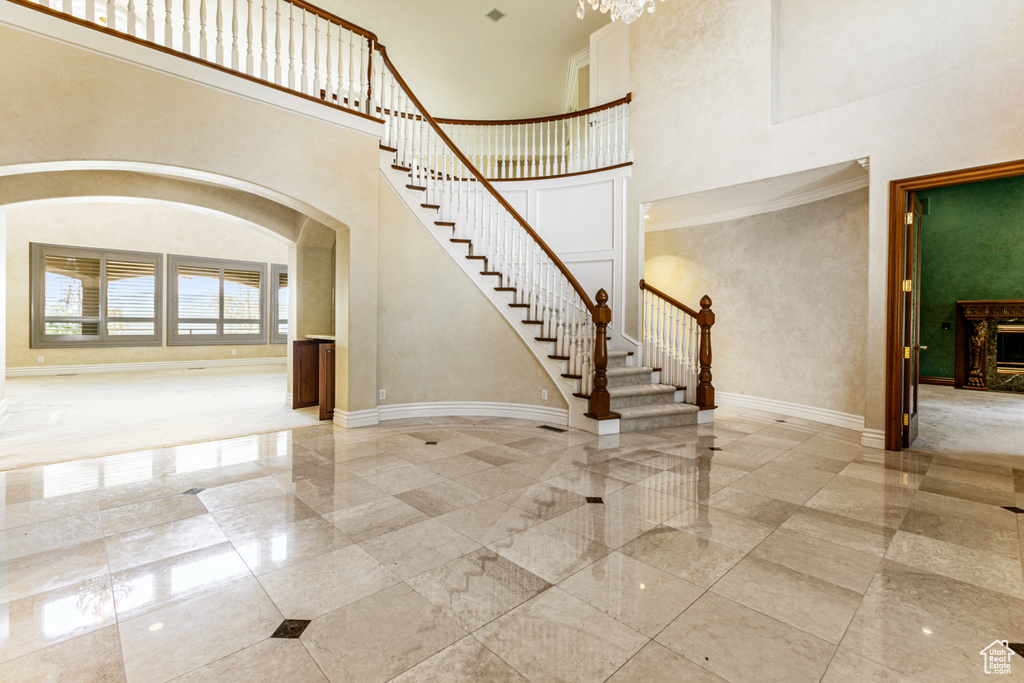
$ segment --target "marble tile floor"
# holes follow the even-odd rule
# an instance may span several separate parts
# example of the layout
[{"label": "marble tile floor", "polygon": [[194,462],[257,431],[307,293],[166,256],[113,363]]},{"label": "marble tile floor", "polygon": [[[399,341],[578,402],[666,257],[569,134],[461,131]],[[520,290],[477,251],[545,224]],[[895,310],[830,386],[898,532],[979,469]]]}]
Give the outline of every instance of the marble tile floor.
[{"label": "marble tile floor", "polygon": [[[1023,515],[1024,467],[862,448],[858,433],[794,418],[749,410],[720,409],[717,423],[610,437],[538,429],[538,423],[492,418],[411,419],[348,432],[326,425],[1,472],[0,486],[0,680],[7,681],[787,681],[957,681],[985,679],[981,650],[996,640],[1024,643]],[[1012,680],[1024,678],[1023,654],[1011,656]]]}]

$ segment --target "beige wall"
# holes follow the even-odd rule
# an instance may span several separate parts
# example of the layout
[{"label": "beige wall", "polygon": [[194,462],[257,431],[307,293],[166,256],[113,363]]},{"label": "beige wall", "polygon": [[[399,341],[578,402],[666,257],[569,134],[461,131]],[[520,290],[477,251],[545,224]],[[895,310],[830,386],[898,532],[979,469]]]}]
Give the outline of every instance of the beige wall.
[{"label": "beige wall", "polygon": [[[283,240],[236,221],[201,213],[178,206],[153,203],[74,202],[11,207],[7,211],[7,264],[5,281],[7,285],[7,367],[38,367],[37,356],[44,356],[44,366],[236,358],[281,357],[287,353],[284,344],[222,346],[199,346],[32,349],[29,345],[29,310],[30,306],[29,243],[34,242],[231,259],[269,263],[288,263],[288,246]],[[164,281],[164,317],[166,330],[166,271]]]},{"label": "beige wall", "polygon": [[[891,180],[1006,161],[1024,156],[1024,88],[1008,86],[1024,82],[1024,41],[1019,41],[1021,3],[988,3],[995,9],[982,20],[953,26],[954,46],[940,46],[918,57],[940,64],[927,72],[928,82],[905,81],[903,86],[773,125],[773,62],[777,46],[773,38],[774,9],[781,0],[680,0],[663,5],[631,26],[631,140],[635,162],[630,186],[627,243],[631,249],[639,248],[639,203],[763,179],[861,158],[870,157],[870,197],[866,287],[859,295],[867,301],[864,404],[853,413],[865,415],[867,428],[882,428],[884,397],[888,184]],[[908,22],[907,3],[850,3],[828,0],[848,21],[841,34],[858,36],[858,44],[846,46],[846,58],[861,63],[860,73],[889,74],[892,56],[870,28],[885,21],[902,22],[904,40],[915,40],[914,25],[946,33],[958,17],[933,3],[913,3],[917,19]],[[972,59],[954,68],[939,50],[959,52],[990,43],[1002,46],[998,61]],[[750,268],[769,269],[772,262],[751,249],[749,238],[735,248],[751,256]],[[789,24],[785,35],[810,38],[823,27]],[[814,370],[824,373],[842,358],[830,358]],[[795,394],[794,402],[812,404],[812,393]],[[636,306],[626,313],[635,330]],[[757,337],[746,340],[751,353],[758,343]],[[842,81],[830,87],[845,88]]]},{"label": "beige wall", "polygon": [[713,370],[715,390],[814,406],[856,415],[862,414],[864,399],[864,345],[866,313],[868,193],[866,189],[780,211],[706,225],[647,233],[645,280],[695,309],[704,293],[712,296],[716,322],[713,331]]},{"label": "beige wall", "polygon": [[[527,404],[563,409],[567,407],[560,394],[534,356],[478,288],[425,231],[423,227],[382,178],[380,194],[379,347],[377,374],[380,388],[387,390],[385,405],[440,401],[471,401]],[[548,390],[549,401],[541,401],[541,390]]]}]

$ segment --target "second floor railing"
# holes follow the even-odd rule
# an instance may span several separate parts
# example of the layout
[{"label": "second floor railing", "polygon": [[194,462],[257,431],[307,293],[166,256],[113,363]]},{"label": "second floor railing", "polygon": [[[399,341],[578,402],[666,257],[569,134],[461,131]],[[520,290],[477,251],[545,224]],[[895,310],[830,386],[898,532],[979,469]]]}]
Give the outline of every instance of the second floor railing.
[{"label": "second floor railing", "polygon": [[629,133],[629,105],[632,97],[628,95],[621,99],[588,109],[555,116],[516,120],[483,120],[437,119],[444,130],[490,180],[526,179],[570,175],[624,165],[630,161]]},{"label": "second floor railing", "polygon": [[712,358],[711,329],[715,321],[711,298],[705,295],[700,301],[701,311],[696,311],[641,280],[639,284],[643,295],[642,311],[643,315],[642,333],[641,364],[661,371],[661,383],[675,386],[684,392],[684,401],[704,409],[715,408],[715,400],[711,369]]}]

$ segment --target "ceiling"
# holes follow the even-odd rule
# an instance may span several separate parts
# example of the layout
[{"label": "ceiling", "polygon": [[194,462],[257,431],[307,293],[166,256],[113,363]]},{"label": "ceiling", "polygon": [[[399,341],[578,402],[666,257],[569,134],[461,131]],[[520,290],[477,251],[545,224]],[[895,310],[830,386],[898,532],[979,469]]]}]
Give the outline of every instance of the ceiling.
[{"label": "ceiling", "polygon": [[867,159],[837,164],[773,178],[674,197],[653,203],[647,211],[645,230],[650,231],[680,228],[719,222],[784,209],[862,188],[868,185]]},{"label": "ceiling", "polygon": [[[560,113],[564,93],[569,56],[589,46],[589,35],[609,22],[609,15],[588,10],[583,21],[576,17],[576,0],[317,0],[317,5],[375,33],[405,80],[433,117],[491,119],[531,117]],[[496,8],[508,15],[496,23],[485,15]]]}]

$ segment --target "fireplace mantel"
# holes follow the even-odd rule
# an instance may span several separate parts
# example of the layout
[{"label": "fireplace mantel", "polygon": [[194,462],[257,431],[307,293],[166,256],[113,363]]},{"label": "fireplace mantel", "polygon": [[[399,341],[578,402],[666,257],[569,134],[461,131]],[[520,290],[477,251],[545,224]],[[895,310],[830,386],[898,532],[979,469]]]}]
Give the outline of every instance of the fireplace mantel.
[{"label": "fireplace mantel", "polygon": [[987,391],[989,382],[988,353],[990,342],[995,335],[996,323],[1001,320],[1020,319],[1024,320],[1024,300],[981,300],[977,301],[957,301],[956,357],[954,386],[960,388]]}]

